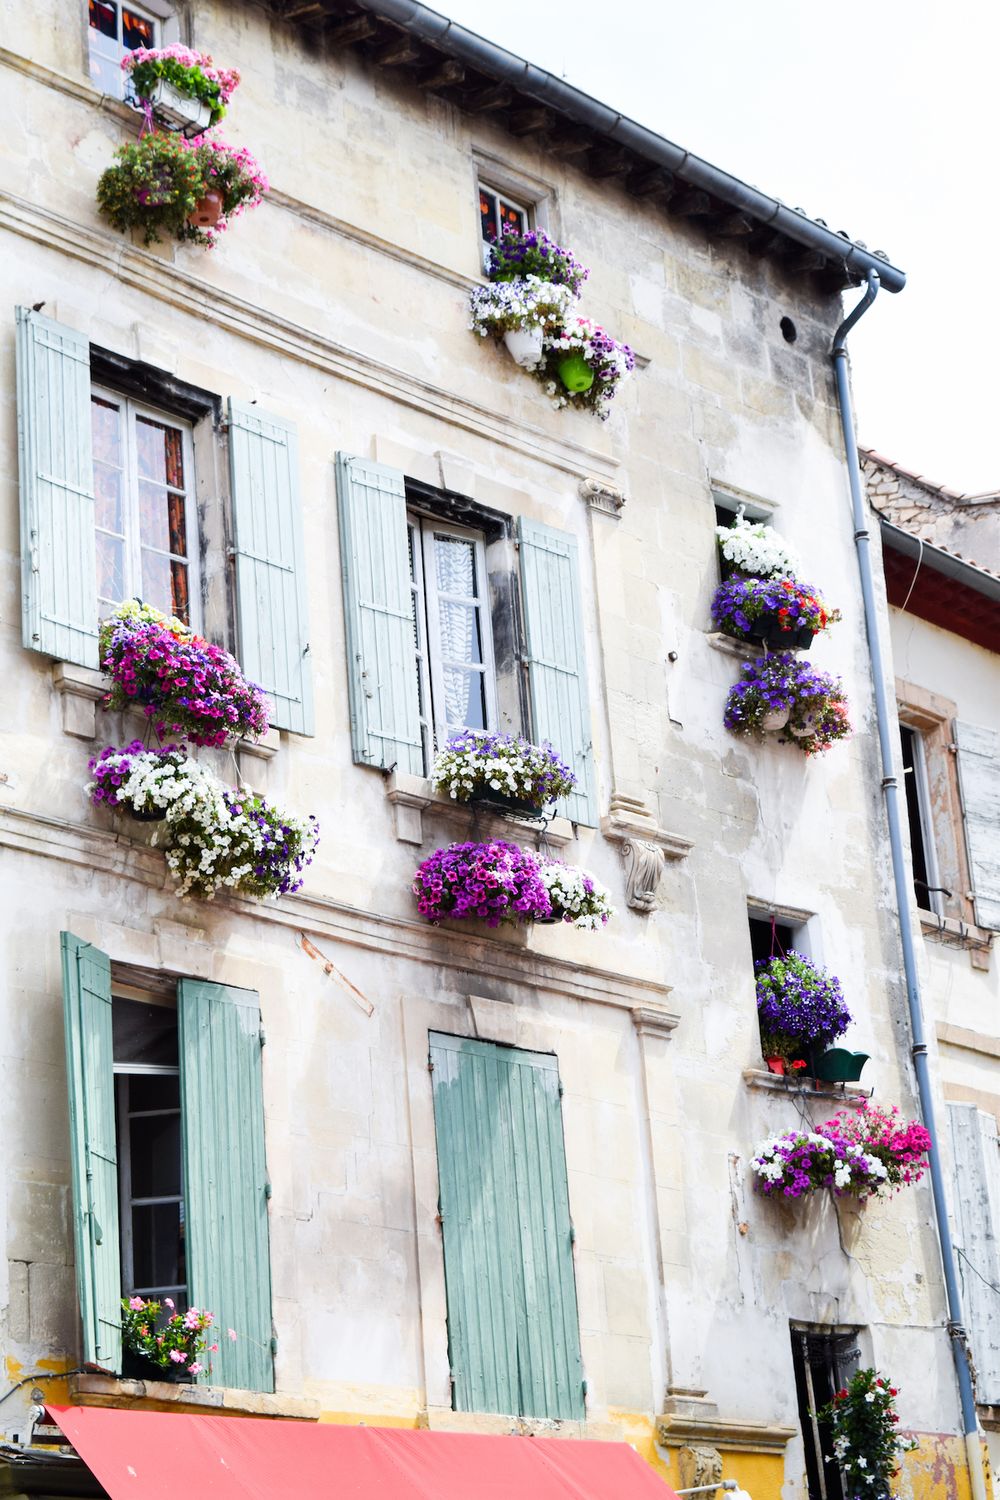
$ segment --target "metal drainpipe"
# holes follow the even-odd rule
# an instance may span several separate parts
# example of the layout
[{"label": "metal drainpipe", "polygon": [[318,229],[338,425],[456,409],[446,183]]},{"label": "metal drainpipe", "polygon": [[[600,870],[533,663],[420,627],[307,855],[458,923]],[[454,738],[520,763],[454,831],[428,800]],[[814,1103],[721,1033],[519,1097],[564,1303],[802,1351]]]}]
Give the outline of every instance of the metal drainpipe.
[{"label": "metal drainpipe", "polygon": [[875,300],[881,282],[877,270],[869,269],[865,295],[835,333],[832,352],[853,507],[854,533],[861,581],[866,628],[873,679],[884,794],[912,1039],[911,1051],[917,1082],[923,1122],[931,1137],[930,1170],[936,1225],[941,1253],[949,1313],[948,1325],[958,1380],[966,1450],[973,1500],[987,1500],[973,1384],[937,1139],[916,958],[909,916],[909,874],[904,855],[897,784],[893,763],[893,738],[896,720],[887,700],[870,552],[870,542],[855,434],[846,345],[847,335]]}]

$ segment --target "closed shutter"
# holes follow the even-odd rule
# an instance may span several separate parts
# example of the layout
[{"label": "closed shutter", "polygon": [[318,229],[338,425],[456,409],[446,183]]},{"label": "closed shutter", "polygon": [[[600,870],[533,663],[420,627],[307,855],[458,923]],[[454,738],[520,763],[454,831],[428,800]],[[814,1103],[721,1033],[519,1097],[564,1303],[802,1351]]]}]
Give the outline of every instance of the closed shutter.
[{"label": "closed shutter", "polygon": [[1000,1320],[997,1316],[998,1298],[994,1288],[1000,1285],[1000,1145],[995,1117],[979,1110],[972,1104],[948,1103],[954,1161],[953,1190],[956,1239],[967,1325],[977,1372],[977,1399],[984,1404],[1000,1403]]},{"label": "closed shutter", "polygon": [[89,343],[82,335],[20,306],[16,311],[18,437],[22,566],[22,620],[24,645],[58,659],[96,669],[98,665],[98,620]]},{"label": "closed shutter", "polygon": [[83,1331],[83,1359],[116,1372],[120,1370],[121,1354],[120,1308],[121,1284],[118,1204],[119,1200],[114,1093],[111,981],[109,956],[65,931],[61,935],[65,1036],[68,1081],[74,1216],[76,1273]]},{"label": "closed shutter", "polygon": [[423,776],[424,770],[404,483],[402,473],[383,465],[341,454],[336,457],[353,754],[355,762]]},{"label": "closed shutter", "polygon": [[954,731],[958,752],[958,770],[977,924],[985,928],[1000,930],[1000,731],[955,720]]},{"label": "closed shutter", "polygon": [[273,706],[272,725],[309,736],[315,733],[309,642],[309,629],[296,430],[293,425],[237,400],[229,400],[229,444],[234,537],[236,597],[240,663],[246,675],[265,689]]},{"label": "closed shutter", "polygon": [[519,523],[520,555],[533,733],[535,743],[550,742],[577,776],[577,786],[559,806],[559,811],[576,822],[595,827],[597,820],[594,767],[577,545],[572,535],[521,517]]},{"label": "closed shutter", "polygon": [[431,1054],[454,1408],[541,1417],[581,1418],[584,1414],[582,1372],[557,1065],[553,1058],[432,1033]]},{"label": "closed shutter", "polygon": [[[272,1319],[261,1059],[262,1042],[259,1003],[255,992],[186,978],[178,983],[178,997],[186,1246],[190,1305],[215,1313],[220,1350],[212,1356],[212,1384],[256,1391],[273,1391]],[[227,1337],[230,1327],[238,1334],[235,1343]]]}]

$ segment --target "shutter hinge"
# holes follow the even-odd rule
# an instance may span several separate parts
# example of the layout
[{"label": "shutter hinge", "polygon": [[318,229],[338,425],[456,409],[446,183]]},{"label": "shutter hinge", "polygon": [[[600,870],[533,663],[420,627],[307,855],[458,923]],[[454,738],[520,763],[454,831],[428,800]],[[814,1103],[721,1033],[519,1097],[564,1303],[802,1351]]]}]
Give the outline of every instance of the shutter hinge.
[{"label": "shutter hinge", "polygon": [[570,1243],[574,1244],[576,1239],[575,1226],[571,1224],[569,1229],[569,1233]]},{"label": "shutter hinge", "polygon": [[564,1091],[564,1085],[560,1080],[557,1086],[559,1098],[563,1097]]},{"label": "shutter hinge", "polygon": [[273,1195],[273,1188],[271,1180],[269,1178],[265,1180],[264,1187],[264,1195],[266,1200],[270,1200]]},{"label": "shutter hinge", "polygon": [[581,1390],[583,1395],[586,1396],[588,1393],[588,1383],[586,1379],[581,1380]]},{"label": "shutter hinge", "polygon": [[435,1066],[433,1060],[429,1059],[427,1066],[429,1072],[434,1072]]},{"label": "shutter hinge", "polygon": [[270,1342],[270,1350],[272,1357],[276,1357],[278,1350],[278,1342],[277,1337],[272,1335]]},{"label": "shutter hinge", "polygon": [[264,1027],[261,1025],[259,1028],[259,1041],[262,1048],[266,1043],[266,1035]]},{"label": "shutter hinge", "polygon": [[435,1221],[439,1228],[443,1225],[444,1216],[440,1209],[435,1216]]}]

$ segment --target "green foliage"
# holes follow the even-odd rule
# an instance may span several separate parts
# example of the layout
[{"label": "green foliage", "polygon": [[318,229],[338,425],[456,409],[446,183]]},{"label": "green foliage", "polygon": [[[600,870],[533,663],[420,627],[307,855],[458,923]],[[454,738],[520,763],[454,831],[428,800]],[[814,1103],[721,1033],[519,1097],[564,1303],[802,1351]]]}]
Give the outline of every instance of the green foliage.
[{"label": "green foliage", "polygon": [[212,112],[210,124],[215,125],[221,120],[226,111],[219,82],[206,76],[201,67],[187,65],[172,57],[153,57],[136,64],[130,70],[136,96],[141,99],[150,99],[158,80],[162,79],[177,89],[180,93],[188,95],[209,106]]},{"label": "green foliage", "polygon": [[845,1478],[845,1494],[849,1500],[886,1500],[890,1493],[890,1481],[898,1471],[898,1454],[917,1448],[916,1440],[900,1438],[897,1431],[898,1417],[893,1406],[897,1391],[871,1367],[858,1371],[817,1415],[818,1422],[829,1424],[833,1439],[834,1454]]},{"label": "green foliage", "polygon": [[187,221],[205,190],[205,166],[200,151],[178,135],[151,133],[118,149],[114,164],[106,169],[98,182],[97,197],[99,207],[115,228],[124,232],[138,226],[144,230],[144,244],[161,241],[161,232],[179,239],[198,239],[199,233]]}]

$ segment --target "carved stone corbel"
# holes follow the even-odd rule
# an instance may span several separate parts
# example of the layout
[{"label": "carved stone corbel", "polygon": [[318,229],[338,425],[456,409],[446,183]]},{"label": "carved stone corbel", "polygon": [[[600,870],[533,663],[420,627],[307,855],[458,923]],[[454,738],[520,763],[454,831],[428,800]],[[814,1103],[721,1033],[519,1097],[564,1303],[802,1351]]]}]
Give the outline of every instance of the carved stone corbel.
[{"label": "carved stone corbel", "polygon": [[680,1489],[688,1489],[712,1485],[721,1486],[723,1464],[721,1455],[715,1447],[702,1445],[690,1445],[680,1449],[678,1455],[678,1466],[681,1482]]},{"label": "carved stone corbel", "polygon": [[626,898],[627,905],[637,912],[648,913],[655,908],[659,885],[666,859],[679,859],[685,857],[692,847],[691,841],[660,828],[652,814],[640,800],[619,794],[612,794],[608,817],[602,820],[602,831],[607,838],[620,844],[624,867]]},{"label": "carved stone corbel", "polygon": [[580,496],[590,508],[618,519],[626,501],[623,491],[606,480],[589,477],[580,481],[578,489]]}]

